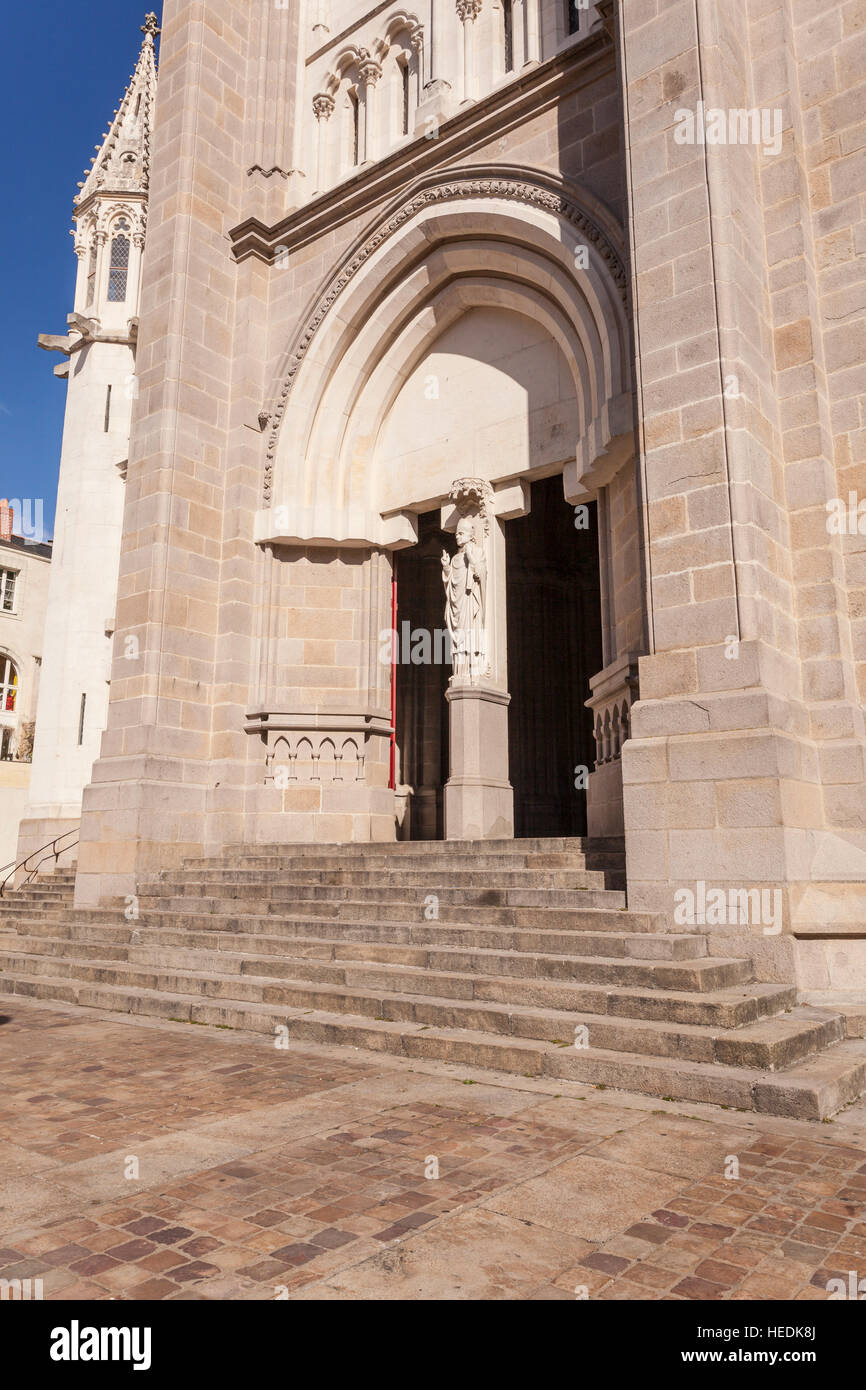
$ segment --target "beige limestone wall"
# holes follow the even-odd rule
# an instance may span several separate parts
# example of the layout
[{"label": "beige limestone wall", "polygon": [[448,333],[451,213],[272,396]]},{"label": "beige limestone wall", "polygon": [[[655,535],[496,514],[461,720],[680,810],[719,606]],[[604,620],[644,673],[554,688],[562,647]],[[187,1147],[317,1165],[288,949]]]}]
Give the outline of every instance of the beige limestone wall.
[{"label": "beige limestone wall", "polygon": [[[84,798],[77,901],[93,901],[106,893],[130,891],[139,870],[178,862],[184,855],[200,853],[205,840],[207,798],[215,780],[210,762],[212,709],[222,573],[236,278],[226,254],[225,230],[237,217],[244,150],[250,6],[228,0],[205,3],[167,3],[164,13],[159,103],[153,149],[149,231],[145,257],[138,362],[140,393],[133,419],[121,560],[111,702],[101,755]],[[123,658],[123,638],[135,634],[141,652],[136,663]]]},{"label": "beige limestone wall", "polygon": [[[166,0],[138,361],[140,395],[133,420],[109,722],[84,806],[77,901],[132,890],[139,874],[240,839],[391,838],[394,832],[392,794],[387,791],[388,672],[371,658],[375,639],[388,622],[390,561],[376,546],[348,554],[253,544],[254,516],[261,506],[268,444],[292,343],[317,297],[351,247],[423,170],[508,163],[566,177],[599,203],[613,227],[623,206],[616,69],[611,41],[599,29],[576,54],[539,73],[545,96],[538,99],[530,72],[453,117],[437,140],[421,140],[360,172],[307,217],[295,160],[297,7],[290,13],[221,0]],[[285,229],[286,250],[271,263],[232,255],[229,232],[253,217]],[[356,739],[364,779],[308,778],[304,786],[275,784],[281,756],[298,770],[344,771],[343,754]],[[140,655],[135,663],[119,655],[126,635],[138,638]]]},{"label": "beige limestone wall", "polygon": [[[860,767],[863,721],[856,705],[838,548],[828,539],[822,514],[832,473],[820,354],[811,340],[816,307],[796,59],[798,44],[811,53],[823,21],[793,2],[711,7],[700,0],[624,0],[622,35],[630,137],[629,152],[644,474],[646,480],[653,657],[641,662],[641,696],[624,759],[631,901],[669,911],[678,884],[758,885],[781,892],[784,932],[798,938],[845,935],[863,906],[859,811],[852,811],[843,837],[830,768]],[[772,150],[754,141],[703,146],[675,141],[676,112],[702,102],[722,110],[765,109],[774,121]],[[768,972],[798,969],[804,983],[818,983],[790,942],[753,923],[744,934]],[[860,976],[862,943],[850,944],[852,978]],[[842,22],[835,6],[830,33]]]}]

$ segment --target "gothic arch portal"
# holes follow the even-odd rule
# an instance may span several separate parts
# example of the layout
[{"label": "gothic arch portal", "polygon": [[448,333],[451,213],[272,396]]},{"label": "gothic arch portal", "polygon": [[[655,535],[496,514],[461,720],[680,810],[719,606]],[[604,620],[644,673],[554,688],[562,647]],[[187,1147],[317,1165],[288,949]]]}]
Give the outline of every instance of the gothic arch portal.
[{"label": "gothic arch portal", "polygon": [[543,327],[572,371],[578,423],[563,471],[566,497],[575,502],[592,495],[633,451],[631,370],[628,346],[626,283],[621,234],[605,209],[561,183],[532,171],[453,170],[446,181],[427,179],[360,239],[318,294],[305,323],[280,366],[264,484],[265,509],[257,517],[258,542],[399,547],[415,542],[414,511],[426,498],[414,495],[410,478],[402,497],[386,496],[377,449],[385,422],[403,383],[446,330],[470,310],[495,307]]}]

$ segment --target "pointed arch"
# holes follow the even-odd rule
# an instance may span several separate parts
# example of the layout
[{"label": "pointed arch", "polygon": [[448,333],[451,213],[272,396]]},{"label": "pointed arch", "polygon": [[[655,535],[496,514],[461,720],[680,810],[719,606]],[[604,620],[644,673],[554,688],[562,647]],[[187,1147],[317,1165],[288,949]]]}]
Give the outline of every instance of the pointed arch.
[{"label": "pointed arch", "polygon": [[573,374],[581,426],[564,484],[569,497],[593,495],[588,483],[600,467],[614,472],[633,445],[631,385],[623,240],[619,228],[602,205],[538,171],[496,168],[495,173],[473,168],[427,178],[355,247],[323,290],[282,366],[265,480],[265,495],[277,515],[260,514],[256,538],[400,545],[414,541],[411,517],[385,517],[375,448],[379,431],[401,382],[445,326],[474,305],[497,304],[544,325],[561,350]]}]

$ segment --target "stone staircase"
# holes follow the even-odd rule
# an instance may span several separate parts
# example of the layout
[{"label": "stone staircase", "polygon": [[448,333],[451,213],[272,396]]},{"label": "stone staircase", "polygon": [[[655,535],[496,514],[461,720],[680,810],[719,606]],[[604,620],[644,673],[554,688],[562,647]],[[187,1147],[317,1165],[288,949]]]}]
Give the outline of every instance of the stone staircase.
[{"label": "stone staircase", "polygon": [[623,874],[617,846],[566,839],[519,841],[241,847],[160,875],[141,885],[137,920],[127,921],[125,901],[83,911],[72,908],[73,870],[55,872],[0,900],[0,997],[19,995],[276,1035],[287,1028],[289,1042],[338,1044],[513,1073],[609,1086],[661,1097],[813,1119],[825,1119],[866,1091],[866,1040],[846,1040],[844,1016],[825,1008],[798,1006],[794,987],[756,982],[749,959],[710,957],[704,933],[673,929],[660,917],[626,910],[624,893],[608,886]]}]

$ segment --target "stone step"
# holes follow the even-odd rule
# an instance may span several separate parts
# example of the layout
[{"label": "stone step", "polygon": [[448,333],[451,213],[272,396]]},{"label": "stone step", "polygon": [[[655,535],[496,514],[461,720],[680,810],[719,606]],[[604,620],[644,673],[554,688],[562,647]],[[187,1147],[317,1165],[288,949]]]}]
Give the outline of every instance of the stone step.
[{"label": "stone step", "polygon": [[[482,852],[472,856],[455,856],[442,849],[436,855],[414,854],[395,855],[377,852],[355,859],[329,852],[298,857],[290,852],[279,854],[252,854],[183,861],[181,868],[162,870],[156,878],[175,874],[206,875],[211,872],[234,871],[264,872],[281,871],[374,869],[398,872],[413,870],[422,871],[439,868],[475,872],[491,869],[506,872],[530,872],[583,871],[587,866],[587,855],[579,851],[544,854],[490,854]],[[603,860],[616,867],[613,856],[592,855],[593,860]]]},{"label": "stone step", "polygon": [[[170,944],[163,933],[140,932],[145,945],[108,946],[96,936],[92,943],[71,943],[5,934],[0,969],[19,968],[21,952],[32,956],[31,973],[50,973],[53,960],[66,957],[110,962],[126,958],[134,967],[173,968],[214,975],[248,975],[387,990],[393,992],[504,1003],[591,1014],[737,1028],[794,1007],[797,991],[791,986],[753,983],[701,993],[588,985],[529,976],[501,976],[437,969],[427,949],[319,941],[294,942],[289,955],[284,940],[271,941],[274,955],[252,954],[261,943],[254,941],[249,950],[234,949],[231,940],[218,943],[226,949],[214,950],[209,939],[196,938],[203,945]],[[127,941],[133,933],[114,927],[114,939]]]},{"label": "stone step", "polygon": [[[645,930],[627,912],[604,916],[600,913],[560,914],[551,923],[546,913],[530,913],[530,924],[494,923],[488,926],[471,927],[464,912],[452,921],[447,918],[427,922],[422,915],[411,921],[396,914],[383,920],[372,920],[367,909],[353,917],[343,912],[319,913],[308,908],[302,915],[278,912],[255,916],[245,913],[234,917],[219,913],[165,912],[143,909],[134,925],[152,930],[205,931],[235,935],[295,935],[311,933],[345,940],[396,941],[433,941],[438,940],[505,949],[544,949],[544,940],[560,940],[564,951],[570,951],[574,941],[585,935],[641,938],[645,943],[644,955],[691,952],[702,933],[655,934]],[[54,927],[125,926],[125,913],[90,909],[57,917],[20,917],[9,924],[21,931],[50,935]],[[685,936],[693,944],[680,949],[672,943]]]},{"label": "stone step", "polygon": [[276,1037],[278,1029],[287,1028],[289,1046],[299,1041],[338,1044],[409,1057],[504,1071],[529,1076],[544,1076],[633,1090],[675,1100],[705,1101],[745,1110],[814,1119],[827,1118],[866,1089],[866,1042],[842,1042],[779,1073],[754,1068],[559,1045],[550,1042],[498,1036],[485,1031],[440,1029],[414,1022],[382,1020],[316,1010],[298,1010],[261,1003],[223,1002],[163,991],[134,991],[124,986],[94,985],[59,978],[19,976],[0,981],[4,994],[63,1000],[85,1006],[255,1031]]},{"label": "stone step", "polygon": [[16,924],[19,933],[39,936],[78,934],[86,930],[118,927],[121,931],[135,928],[140,931],[208,933],[233,939],[269,936],[289,940],[310,935],[333,940],[466,947],[514,952],[577,955],[627,955],[647,959],[689,959],[706,953],[703,934],[658,935],[623,930],[631,924],[621,918],[614,924],[605,923],[602,932],[590,932],[591,923],[572,924],[569,930],[545,930],[541,927],[469,927],[460,922],[392,921],[380,922],[310,915],[293,917],[274,914],[261,917],[242,916],[235,918],[213,915],[144,912],[135,923],[127,923],[119,913],[95,919],[89,911],[61,921],[37,921],[26,918]]},{"label": "stone step", "polygon": [[586,1029],[589,1047],[777,1070],[841,1039],[845,1031],[840,1018],[823,1010],[804,1008],[734,1030],[696,1025],[649,1022],[525,1004],[508,1004],[394,990],[397,977],[387,978],[385,989],[365,990],[358,984],[283,980],[248,973],[229,975],[206,971],[170,969],[165,961],[156,969],[104,960],[48,960],[24,954],[2,958],[3,983],[13,985],[18,978],[73,978],[82,983],[124,986],[133,990],[209,997],[238,1002],[255,1002],[422,1024],[439,1028],[470,1030],[570,1044],[578,1027]]},{"label": "stone step", "polygon": [[[169,906],[176,903],[186,907],[191,899],[207,905],[206,910],[221,910],[221,904],[232,904],[255,910],[259,903],[313,902],[340,903],[348,901],[389,906],[403,904],[424,909],[428,891],[421,885],[396,885],[390,889],[382,884],[359,885],[352,881],[339,885],[302,882],[290,885],[274,884],[223,884],[215,891],[204,881],[186,880],[181,891],[171,883],[149,885],[137,894],[143,903],[160,901]],[[607,890],[506,888],[489,887],[471,888],[438,887],[435,894],[440,906],[457,906],[469,909],[492,907],[535,907],[543,910],[596,908],[612,910],[625,909],[624,895]]]},{"label": "stone step", "polygon": [[[562,931],[628,931],[656,935],[692,934],[688,928],[681,926],[669,931],[663,918],[651,914],[614,909],[588,907],[576,910],[502,907],[492,908],[467,908],[445,903],[439,900],[437,922],[454,925],[501,926],[525,928],[545,926]],[[290,911],[290,904],[264,902],[256,904],[255,910],[245,911],[236,900],[226,900],[226,911],[216,911],[200,899],[181,899],[181,907],[171,906],[176,900],[160,898],[150,908],[139,898],[141,919],[167,925],[189,924],[197,929],[228,930],[255,930],[264,922],[269,930],[274,922],[298,919],[299,913]],[[349,899],[337,902],[303,901],[302,910],[305,919],[356,924],[371,921],[409,924],[426,919],[424,901],[405,904],[388,902],[371,904]],[[11,913],[6,922],[59,921],[69,918],[82,922],[111,923],[126,918],[126,899],[116,905],[64,911],[60,913]]]},{"label": "stone step", "polygon": [[388,866],[378,869],[342,867],[332,868],[263,870],[246,868],[210,869],[196,874],[166,873],[157,883],[141,885],[145,895],[195,887],[198,891],[224,885],[236,886],[257,892],[266,887],[321,886],[378,886],[383,889],[396,888],[407,892],[415,888],[423,898],[427,892],[466,888],[490,889],[573,890],[591,889],[605,891],[604,874],[582,870],[465,870],[443,865],[433,868],[396,869]]},{"label": "stone step", "polygon": [[[537,945],[525,950],[502,951],[465,943],[462,939],[443,946],[438,938],[429,941],[419,929],[412,929],[413,934],[397,942],[387,942],[389,953],[383,958],[399,963],[424,964],[445,972],[476,973],[524,978],[556,979],[587,984],[607,984],[628,987],[643,987],[702,993],[745,983],[751,975],[751,962],[739,959],[701,957],[690,960],[663,960],[572,955],[546,951]],[[240,937],[230,939],[231,953],[285,956],[287,937]],[[291,940],[290,955],[305,954],[321,959],[329,949],[352,947],[340,931],[330,938],[300,937]],[[157,949],[207,946],[207,938],[188,933],[159,932],[140,944],[156,945]],[[378,943],[363,937],[354,948],[353,959],[375,960]],[[423,961],[408,954],[419,948],[425,952]],[[395,958],[393,946],[409,948]],[[56,948],[58,954],[69,945],[74,952],[74,942]]]},{"label": "stone step", "polygon": [[[513,855],[563,853],[582,853],[588,850],[616,852],[622,848],[622,839],[589,839],[582,837],[531,837],[527,838],[471,840],[417,840],[376,843],[303,842],[226,845],[217,858],[225,864],[238,857],[259,856],[284,857],[289,854],[297,858],[315,857],[324,853],[350,859],[365,859],[368,854],[384,854],[398,858],[404,855],[438,855],[446,853],[451,856],[484,854]],[[194,867],[205,861],[200,858],[183,861]]]},{"label": "stone step", "polygon": [[422,920],[431,920],[454,925],[497,926],[526,928],[546,926],[555,930],[629,930],[651,932],[666,930],[657,917],[586,903],[573,908],[544,908],[530,905],[488,906],[446,902],[440,897],[436,909],[438,917],[429,919],[423,898],[417,901],[298,898],[287,900],[262,899],[249,903],[243,899],[222,898],[166,897],[149,900],[143,896],[139,899],[142,915],[146,912],[159,913],[161,920],[172,918],[200,921],[206,918],[225,924],[272,919],[284,920],[302,913],[307,917],[349,924],[373,919],[381,923],[401,923]]},{"label": "stone step", "polygon": [[[625,932],[594,934],[584,932],[560,935],[543,933],[544,940],[555,940],[564,944],[566,954],[583,957],[601,956],[607,958],[647,960],[693,960],[707,956],[706,938],[703,934],[660,937]],[[76,943],[112,941],[117,949],[122,949],[122,943],[131,941],[134,930],[140,937],[146,932],[158,950],[164,943],[164,933],[160,929],[144,925],[140,922],[126,926],[104,927],[81,924],[34,924],[33,928],[26,927],[18,933],[19,941],[27,940],[33,943],[32,949],[39,953],[70,954]],[[494,945],[521,950],[520,945],[514,947],[515,933],[493,933]],[[437,942],[462,944],[463,936],[454,936],[456,929],[445,927]],[[220,943],[220,950],[231,950],[233,938],[229,937]],[[540,937],[533,932],[529,942],[533,950]],[[406,924],[411,940],[415,924]],[[346,935],[339,931],[333,939],[344,940]]]}]

